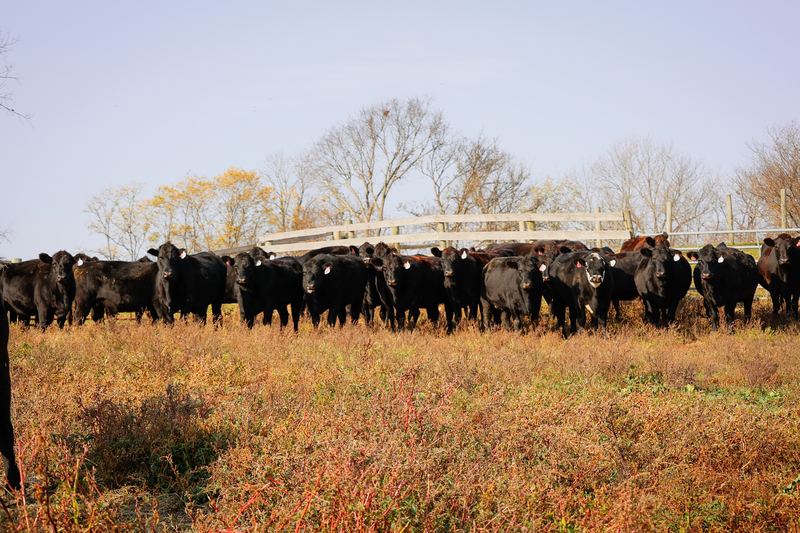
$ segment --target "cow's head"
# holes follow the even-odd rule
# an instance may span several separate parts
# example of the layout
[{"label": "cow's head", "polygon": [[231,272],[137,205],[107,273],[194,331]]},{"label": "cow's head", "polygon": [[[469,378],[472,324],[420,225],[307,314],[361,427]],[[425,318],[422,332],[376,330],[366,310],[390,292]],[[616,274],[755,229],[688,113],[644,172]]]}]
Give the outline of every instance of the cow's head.
[{"label": "cow's head", "polygon": [[336,267],[335,262],[332,256],[325,254],[319,254],[302,265],[303,277],[303,285],[305,292],[312,294],[320,290],[320,288],[326,284],[329,276],[336,271]]},{"label": "cow's head", "polygon": [[442,251],[435,247],[430,250],[434,256],[442,259],[442,268],[445,278],[456,278],[463,267],[464,262],[469,258],[469,251],[465,248],[458,250],[451,246]]},{"label": "cow's head", "polygon": [[673,277],[674,265],[680,262],[683,257],[681,252],[677,250],[671,249],[663,245],[659,245],[653,248],[644,248],[639,251],[644,257],[649,258],[652,265],[655,277],[657,280],[665,282]]},{"label": "cow's head", "polygon": [[716,248],[709,243],[698,251],[692,251],[687,253],[688,259],[697,261],[696,270],[700,272],[701,279],[711,282],[718,276],[720,266],[725,260],[723,253],[723,249]]},{"label": "cow's head", "polygon": [[[411,269],[415,259],[409,256],[402,256],[395,254],[389,254],[381,260],[382,270],[387,286],[394,288],[401,285],[407,271]],[[372,258],[374,260],[379,258]]]},{"label": "cow's head", "polygon": [[549,253],[546,253],[538,257],[538,264],[537,268],[541,275],[542,281],[546,282],[550,282],[550,266],[554,261],[556,256]]},{"label": "cow's head", "polygon": [[73,268],[77,263],[74,257],[69,253],[62,250],[53,255],[52,257],[47,254],[43,253],[39,255],[39,259],[43,262],[52,265],[52,274],[58,283],[65,283],[70,279],[74,279]]},{"label": "cow's head", "polygon": [[574,262],[577,267],[585,271],[588,280],[592,287],[597,288],[603,283],[606,273],[606,261],[599,253],[594,252],[585,256],[575,258]]},{"label": "cow's head", "polygon": [[774,239],[766,238],[763,241],[766,245],[774,248],[774,252],[776,259],[781,266],[787,266],[798,260],[798,247],[800,247],[800,237],[791,237],[788,233],[783,233]]},{"label": "cow's head", "polygon": [[170,242],[166,242],[157,249],[150,248],[147,253],[157,257],[157,263],[160,274],[164,280],[171,280],[181,271],[181,262],[186,259],[188,255],[185,249],[176,247]]},{"label": "cow's head", "polygon": [[375,252],[375,248],[368,241],[357,247],[351,244],[350,248],[351,254],[357,255],[363,259],[365,264],[369,267],[372,267],[370,259],[371,260]]},{"label": "cow's head", "polygon": [[248,253],[238,253],[234,259],[233,265],[235,272],[235,279],[238,286],[247,289],[252,288],[256,279],[256,269],[263,264],[262,255],[258,255],[259,259],[256,259]]}]

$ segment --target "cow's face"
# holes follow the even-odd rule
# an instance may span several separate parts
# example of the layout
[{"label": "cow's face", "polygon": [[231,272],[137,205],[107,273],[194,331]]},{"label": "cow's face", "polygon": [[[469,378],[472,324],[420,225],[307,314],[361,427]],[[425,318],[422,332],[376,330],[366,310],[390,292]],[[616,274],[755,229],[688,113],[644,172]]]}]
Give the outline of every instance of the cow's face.
[{"label": "cow's face", "polygon": [[302,267],[303,273],[303,286],[305,291],[310,294],[317,292],[334,270],[335,267],[329,256],[320,257],[309,260]]},{"label": "cow's face", "polygon": [[548,253],[538,256],[538,269],[544,282],[549,282],[550,278],[549,269],[555,258],[555,256]]},{"label": "cow's face", "polygon": [[378,272],[383,272],[384,267],[383,262],[387,257],[398,254],[396,248],[391,248],[386,244],[380,241],[374,248],[372,257],[378,261],[370,259],[370,263],[375,267]]},{"label": "cow's face", "polygon": [[699,270],[701,278],[708,281],[713,281],[718,274],[721,265],[725,260],[721,251],[709,244],[706,245],[697,252],[690,253],[690,258],[698,260],[698,262],[695,268]]},{"label": "cow's face", "polygon": [[59,283],[66,283],[69,279],[74,277],[73,267],[76,263],[76,261],[72,255],[65,251],[59,251],[51,258],[46,254],[40,254],[40,259],[41,261],[52,264],[52,271],[55,278]]},{"label": "cow's face", "polygon": [[538,280],[543,279],[539,269],[540,263],[537,257],[533,256],[526,256],[517,260],[517,267],[520,277],[520,287],[524,290],[532,290],[536,285]]},{"label": "cow's face", "polygon": [[150,249],[148,253],[157,257],[157,262],[160,273],[164,280],[171,280],[180,271],[181,263],[187,256],[186,250],[178,248],[168,241],[167,243],[163,244],[157,249]]},{"label": "cow's face", "polygon": [[589,282],[594,288],[598,288],[604,280],[606,273],[606,260],[598,253],[592,253],[582,258],[576,258],[575,263],[578,268],[585,270],[586,275]]},{"label": "cow's face", "polygon": [[773,246],[776,259],[781,266],[787,266],[798,260],[797,253],[797,249],[800,245],[800,237],[794,237],[794,238],[787,234],[781,234],[775,239],[765,238],[763,242],[769,246]]},{"label": "cow's face", "polygon": [[383,273],[386,283],[390,287],[396,287],[402,284],[406,271],[411,268],[412,261],[410,257],[405,257],[393,254],[391,254],[382,259],[383,269]]},{"label": "cow's face", "polygon": [[245,288],[252,286],[256,273],[256,268],[261,265],[261,260],[256,260],[248,253],[238,253],[234,259],[235,279],[238,285]]},{"label": "cow's face", "polygon": [[357,255],[363,259],[365,264],[369,267],[372,267],[371,260],[375,253],[375,249],[370,243],[366,242],[359,247],[351,246],[351,254]]},{"label": "cow's face", "polygon": [[646,248],[641,250],[641,254],[650,259],[654,270],[655,277],[661,281],[666,281],[671,278],[675,263],[681,262],[682,256],[681,252],[667,248],[666,246],[660,245],[654,248],[648,249]]},{"label": "cow's face", "polygon": [[465,248],[458,250],[453,247],[448,247],[443,251],[441,253],[442,265],[442,269],[446,278],[456,278],[463,267],[464,263],[469,257],[467,248]]}]

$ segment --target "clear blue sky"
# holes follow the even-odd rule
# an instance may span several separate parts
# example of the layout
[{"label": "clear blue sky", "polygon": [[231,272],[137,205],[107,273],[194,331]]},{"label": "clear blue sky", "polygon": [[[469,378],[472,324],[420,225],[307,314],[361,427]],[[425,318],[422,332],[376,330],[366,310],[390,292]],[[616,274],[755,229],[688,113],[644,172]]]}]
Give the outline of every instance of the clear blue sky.
[{"label": "clear blue sky", "polygon": [[667,143],[725,175],[748,160],[747,142],[762,137],[766,126],[800,120],[800,1],[547,2],[441,2],[431,1],[376,2],[162,1],[129,2],[37,1],[4,2],[0,28],[20,39],[8,55],[21,82],[9,84],[18,110],[33,114],[30,124],[0,113],[0,227],[12,226],[12,242],[0,244],[0,256],[30,258],[64,249],[74,253],[100,244],[86,229],[85,200],[106,187],[140,181],[150,188],[175,183],[188,174],[214,176],[233,166],[259,170],[270,153],[299,154],[327,130],[365,106],[390,98],[431,97],[454,128],[469,136],[497,137],[501,147],[530,165],[533,177],[558,176],[582,163],[591,162],[624,136],[648,136]]}]

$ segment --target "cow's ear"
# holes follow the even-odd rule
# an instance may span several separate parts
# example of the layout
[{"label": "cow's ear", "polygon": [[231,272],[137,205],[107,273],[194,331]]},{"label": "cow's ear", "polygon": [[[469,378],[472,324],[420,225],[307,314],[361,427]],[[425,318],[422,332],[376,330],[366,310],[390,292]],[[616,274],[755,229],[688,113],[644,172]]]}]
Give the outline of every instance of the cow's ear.
[{"label": "cow's ear", "polygon": [[538,270],[543,273],[547,271],[547,265],[543,263],[541,263]]},{"label": "cow's ear", "polygon": [[44,263],[48,264],[52,264],[53,261],[51,256],[45,253],[40,253],[39,255],[39,259]]},{"label": "cow's ear", "polygon": [[645,241],[649,246],[654,248],[656,245],[655,241],[651,236],[647,236],[645,239]]},{"label": "cow's ear", "polygon": [[431,250],[430,250],[433,256],[440,258],[442,257],[442,251],[437,247],[432,247]]},{"label": "cow's ear", "polygon": [[518,262],[515,260],[508,260],[510,261],[506,261],[503,263],[506,268],[518,269]]},{"label": "cow's ear", "polygon": [[153,256],[158,257],[158,250],[153,248],[151,248],[146,252],[149,254]]},{"label": "cow's ear", "polygon": [[800,247],[800,236],[793,238],[794,244],[794,246],[799,247]]},{"label": "cow's ear", "polygon": [[397,249],[393,247],[394,248],[390,248],[390,251],[392,255],[397,255],[398,253]]},{"label": "cow's ear", "polygon": [[461,256],[461,259],[467,259],[468,257],[468,252],[469,252],[466,248],[462,248],[460,256]]},{"label": "cow's ear", "polygon": [[255,266],[258,267],[259,267],[263,264],[261,259],[257,259],[255,262]]},{"label": "cow's ear", "polygon": [[187,253],[185,249],[180,249],[179,255],[180,259],[184,259],[187,257]]},{"label": "cow's ear", "polygon": [[371,264],[376,267],[380,267],[384,264],[383,263],[382,259],[377,257],[373,257],[369,259],[370,264]]},{"label": "cow's ear", "polygon": [[617,261],[616,258],[611,258],[609,262],[609,264],[612,268],[613,267],[615,266]]},{"label": "cow's ear", "polygon": [[767,245],[767,246],[774,247],[775,243],[773,239],[771,238],[765,238],[763,241],[763,243]]},{"label": "cow's ear", "polygon": [[718,263],[723,263],[724,261],[724,256],[720,255],[718,259],[717,260]]},{"label": "cow's ear", "polygon": [[83,259],[79,259],[76,263],[76,266],[82,266],[84,263]]},{"label": "cow's ear", "polygon": [[331,262],[324,264],[324,268],[323,272],[326,276],[328,274],[332,271],[332,267],[333,265]]},{"label": "cow's ear", "polygon": [[225,264],[229,266],[233,265],[232,264],[232,259],[231,257],[227,255],[224,255],[220,257],[220,260]]},{"label": "cow's ear", "polygon": [[644,257],[651,258],[652,256],[652,249],[650,248],[644,248],[640,250],[640,252]]},{"label": "cow's ear", "polygon": [[577,267],[582,268],[585,266],[585,263],[582,258],[576,258],[574,261],[574,263]]},{"label": "cow's ear", "polygon": [[298,262],[292,262],[291,265],[292,270],[298,273],[302,273],[303,269],[302,265]]},{"label": "cow's ear", "polygon": [[350,254],[355,255],[360,255],[357,247],[353,245],[351,245],[349,246]]},{"label": "cow's ear", "polygon": [[692,252],[687,252],[687,256],[689,260],[695,261],[699,259],[699,253],[694,251],[690,251]]}]

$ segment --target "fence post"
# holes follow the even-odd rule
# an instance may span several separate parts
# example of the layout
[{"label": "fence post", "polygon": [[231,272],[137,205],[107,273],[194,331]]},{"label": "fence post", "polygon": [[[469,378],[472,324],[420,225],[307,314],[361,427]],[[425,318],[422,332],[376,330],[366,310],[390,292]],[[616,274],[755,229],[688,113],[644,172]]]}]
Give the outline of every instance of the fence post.
[{"label": "fence post", "polygon": [[[355,238],[355,232],[351,231],[347,231],[346,233],[346,237],[347,239],[351,239]],[[352,225],[354,221],[350,220],[346,220],[345,223],[345,225]]]},{"label": "fence post", "polygon": [[666,229],[667,233],[672,233],[672,201],[666,201]]},{"label": "fence post", "polygon": [[786,230],[787,226],[787,214],[786,193],[786,189],[780,189],[781,214],[781,228]]},{"label": "fence post", "polygon": [[[392,226],[392,235],[400,235],[400,226]],[[393,243],[389,244],[389,248],[395,248],[399,250],[400,248],[400,243]]]},{"label": "fence post", "polygon": [[629,233],[630,238],[634,238],[634,233],[631,213],[630,210],[626,210],[623,212],[623,216],[626,229]]},{"label": "fence post", "polygon": [[[535,231],[536,227],[535,228],[535,223],[532,221],[527,221],[525,222],[527,231]],[[534,243],[534,239],[528,239],[529,244],[530,243]]]},{"label": "fence post", "polygon": [[[438,222],[437,225],[437,232],[439,233],[443,233],[447,231],[447,224],[444,222]],[[448,247],[448,244],[446,240],[440,240],[439,242],[439,246],[442,250]]]},{"label": "fence post", "polygon": [[[598,219],[595,223],[595,229],[598,233],[603,230],[601,228],[601,223]],[[597,247],[600,248],[602,247],[602,240],[599,236],[597,239]],[[598,206],[594,208],[594,212],[599,214],[600,212],[600,207]]]},{"label": "fence post", "polygon": [[732,206],[732,199],[729,193],[726,197],[727,218],[728,228],[730,230],[729,237],[729,244],[734,245],[733,221]]}]

